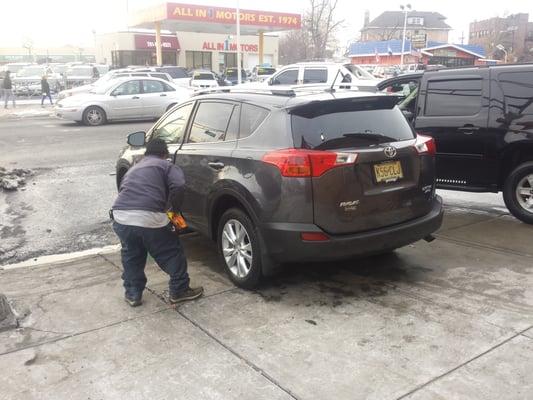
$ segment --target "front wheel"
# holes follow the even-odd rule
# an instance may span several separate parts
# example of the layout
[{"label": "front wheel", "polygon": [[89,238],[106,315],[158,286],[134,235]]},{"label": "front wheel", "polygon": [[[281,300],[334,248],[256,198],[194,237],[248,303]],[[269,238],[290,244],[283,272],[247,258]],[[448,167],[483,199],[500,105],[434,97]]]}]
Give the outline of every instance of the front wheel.
[{"label": "front wheel", "polygon": [[84,111],[83,116],[83,120],[84,124],[91,126],[97,126],[102,125],[106,123],[106,116],[105,112],[102,108],[95,106],[90,106]]},{"label": "front wheel", "polygon": [[529,224],[533,224],[533,162],[528,162],[520,165],[510,173],[505,182],[503,193],[504,202],[513,216],[522,221]]},{"label": "front wheel", "polygon": [[259,238],[259,234],[248,215],[238,208],[233,208],[226,211],[221,218],[218,227],[217,242],[220,255],[231,280],[239,287],[250,289],[256,287],[262,277],[262,266],[261,247]]}]

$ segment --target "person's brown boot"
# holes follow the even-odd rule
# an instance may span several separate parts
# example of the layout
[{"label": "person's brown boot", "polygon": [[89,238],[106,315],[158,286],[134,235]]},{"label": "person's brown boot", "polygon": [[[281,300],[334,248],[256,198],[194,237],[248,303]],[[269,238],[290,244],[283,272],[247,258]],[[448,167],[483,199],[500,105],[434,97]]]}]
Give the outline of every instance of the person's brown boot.
[{"label": "person's brown boot", "polygon": [[189,288],[182,292],[178,294],[169,296],[169,301],[171,304],[175,304],[196,299],[202,296],[204,291],[203,287],[191,288],[190,286]]}]

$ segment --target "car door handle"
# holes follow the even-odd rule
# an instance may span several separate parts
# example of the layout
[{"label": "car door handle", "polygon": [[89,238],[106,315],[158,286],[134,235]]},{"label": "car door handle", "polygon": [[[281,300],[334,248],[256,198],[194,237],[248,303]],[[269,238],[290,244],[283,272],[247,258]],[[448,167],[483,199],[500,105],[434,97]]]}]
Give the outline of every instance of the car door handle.
[{"label": "car door handle", "polygon": [[132,99],[139,99],[141,98],[137,96],[133,96]]},{"label": "car door handle", "polygon": [[220,169],[224,168],[225,164],[221,162],[210,162],[209,161],[208,166],[215,170],[222,170]]},{"label": "car door handle", "polygon": [[168,96],[164,93],[160,94],[160,97],[164,97]]},{"label": "car door handle", "polygon": [[458,131],[462,132],[463,134],[470,135],[474,133],[474,131],[478,131],[480,129],[479,127],[469,126],[465,125],[465,126],[458,128]]}]

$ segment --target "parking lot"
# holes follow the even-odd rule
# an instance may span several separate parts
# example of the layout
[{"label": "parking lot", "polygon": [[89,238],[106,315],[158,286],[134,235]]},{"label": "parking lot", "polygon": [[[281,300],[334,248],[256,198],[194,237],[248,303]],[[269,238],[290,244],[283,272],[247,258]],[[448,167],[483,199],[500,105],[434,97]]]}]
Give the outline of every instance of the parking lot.
[{"label": "parking lot", "polygon": [[533,394],[531,356],[533,349],[533,269],[531,245],[532,228],[507,215],[494,194],[469,204],[454,192],[443,193],[447,205],[445,221],[434,243],[418,242],[389,255],[331,264],[287,265],[281,273],[254,292],[235,288],[225,276],[212,244],[195,234],[184,238],[192,281],[207,288],[204,299],[174,309],[165,302],[167,276],[151,263],[143,306],[132,310],[122,299],[119,253],[114,252],[35,267],[7,268],[0,272],[3,292],[13,301],[17,311],[25,316],[19,329],[0,333],[0,357],[3,368],[1,399],[54,398],[107,398],[254,399],[292,398],[297,399],[529,399]]}]

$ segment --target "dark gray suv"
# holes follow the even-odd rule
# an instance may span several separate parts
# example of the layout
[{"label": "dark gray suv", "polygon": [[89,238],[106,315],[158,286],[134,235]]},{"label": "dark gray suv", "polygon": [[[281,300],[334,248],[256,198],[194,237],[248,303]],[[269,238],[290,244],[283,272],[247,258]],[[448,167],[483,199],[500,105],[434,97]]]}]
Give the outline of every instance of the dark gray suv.
[{"label": "dark gray suv", "polygon": [[132,164],[142,156],[145,142],[157,137],[167,141],[175,163],[183,169],[187,181],[185,199],[182,211],[191,228],[215,240],[230,277],[239,286],[251,288],[283,262],[333,260],[386,252],[424,238],[429,240],[442,223],[442,200],[435,194],[434,143],[431,138],[416,135],[390,96],[352,92],[292,92],[256,93],[232,91],[198,96],[176,106],[159,120],[149,132],[132,134],[117,164],[117,185]]}]

